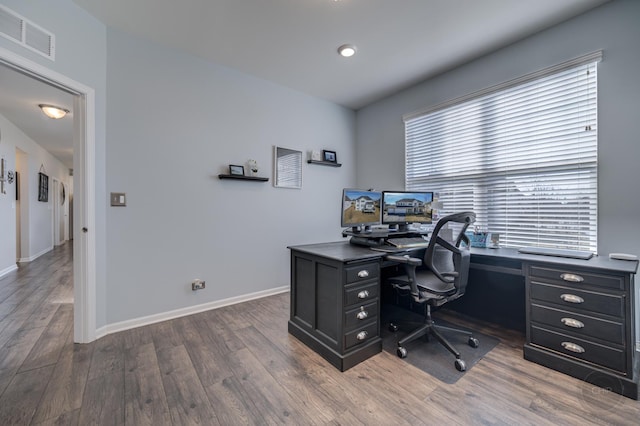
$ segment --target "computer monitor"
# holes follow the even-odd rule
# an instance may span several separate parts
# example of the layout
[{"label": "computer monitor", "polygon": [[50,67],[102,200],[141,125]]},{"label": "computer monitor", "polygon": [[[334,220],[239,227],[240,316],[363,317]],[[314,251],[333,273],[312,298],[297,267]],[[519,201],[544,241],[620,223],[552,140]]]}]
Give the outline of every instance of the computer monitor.
[{"label": "computer monitor", "polygon": [[379,225],[381,208],[380,202],[381,198],[381,192],[358,189],[353,189],[345,188],[342,192],[341,215],[341,225],[343,228],[350,227],[352,232],[357,233],[362,233],[371,232],[371,225]]},{"label": "computer monitor", "polygon": [[408,224],[416,223],[423,224],[428,224],[432,223],[432,209],[431,204],[433,200],[433,192],[409,191],[383,191],[382,196],[382,214],[381,223],[389,226],[390,230],[406,231],[408,228]]}]

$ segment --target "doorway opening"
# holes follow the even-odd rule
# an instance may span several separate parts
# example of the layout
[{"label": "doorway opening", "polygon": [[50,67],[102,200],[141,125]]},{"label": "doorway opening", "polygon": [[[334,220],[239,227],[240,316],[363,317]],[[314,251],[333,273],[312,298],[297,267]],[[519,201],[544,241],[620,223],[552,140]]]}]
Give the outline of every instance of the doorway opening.
[{"label": "doorway opening", "polygon": [[[96,221],[95,200],[95,90],[39,64],[28,60],[4,48],[0,48],[0,64],[25,75],[65,91],[73,95],[73,177],[74,201],[73,210],[70,214],[74,221],[72,228],[75,234],[68,237],[73,240],[74,322],[74,343],[87,343],[96,339],[96,249],[95,226]],[[59,200],[60,192],[53,198]]]}]

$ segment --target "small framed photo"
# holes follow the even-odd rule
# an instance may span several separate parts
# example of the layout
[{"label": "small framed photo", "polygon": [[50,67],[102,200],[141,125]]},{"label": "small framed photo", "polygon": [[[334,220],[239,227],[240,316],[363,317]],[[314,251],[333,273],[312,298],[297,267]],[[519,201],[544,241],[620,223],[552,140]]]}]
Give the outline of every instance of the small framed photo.
[{"label": "small framed photo", "polygon": [[244,176],[244,166],[240,165],[229,165],[229,174],[232,175]]},{"label": "small framed photo", "polygon": [[323,150],[323,161],[329,162],[333,162],[333,163],[337,162],[337,158],[336,153],[335,151]]}]

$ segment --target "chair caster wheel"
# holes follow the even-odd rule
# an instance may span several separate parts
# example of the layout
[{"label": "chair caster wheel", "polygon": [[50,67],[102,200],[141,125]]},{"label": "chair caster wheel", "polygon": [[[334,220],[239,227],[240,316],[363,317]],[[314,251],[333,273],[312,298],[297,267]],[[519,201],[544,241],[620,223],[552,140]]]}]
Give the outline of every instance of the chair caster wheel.
[{"label": "chair caster wheel", "polygon": [[398,330],[398,326],[396,324],[392,323],[390,323],[388,327],[388,330],[392,332],[397,332]]},{"label": "chair caster wheel", "polygon": [[460,359],[456,359],[454,363],[455,367],[458,371],[462,372],[466,370],[466,365],[464,361]]},{"label": "chair caster wheel", "polygon": [[406,358],[407,356],[407,350],[403,347],[398,347],[397,350],[397,356],[401,358]]},{"label": "chair caster wheel", "polygon": [[468,341],[468,345],[473,348],[477,348],[479,345],[479,341],[478,339],[473,337],[469,337]]}]

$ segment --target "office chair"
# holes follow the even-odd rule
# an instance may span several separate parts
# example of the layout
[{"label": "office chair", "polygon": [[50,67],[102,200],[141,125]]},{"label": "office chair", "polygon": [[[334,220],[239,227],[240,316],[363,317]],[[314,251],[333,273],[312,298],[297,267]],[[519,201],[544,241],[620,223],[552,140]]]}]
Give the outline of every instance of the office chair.
[{"label": "office chair", "polygon": [[[407,351],[404,345],[423,336],[433,336],[456,357],[454,364],[458,371],[466,371],[466,365],[460,357],[460,353],[446,340],[439,330],[455,331],[469,335],[468,344],[475,349],[480,343],[470,332],[442,326],[435,325],[431,315],[431,308],[441,306],[464,295],[467,283],[470,258],[470,242],[464,231],[475,222],[475,212],[461,212],[441,218],[435,226],[423,259],[415,258],[408,255],[387,255],[387,259],[404,265],[405,275],[392,277],[387,280],[399,295],[410,295],[411,301],[423,306],[425,310],[424,324],[397,342],[397,355],[401,358],[407,357]],[[393,321],[388,328],[394,332],[399,329]],[[423,263],[427,268],[416,268]],[[461,247],[463,240],[466,245]]]}]

